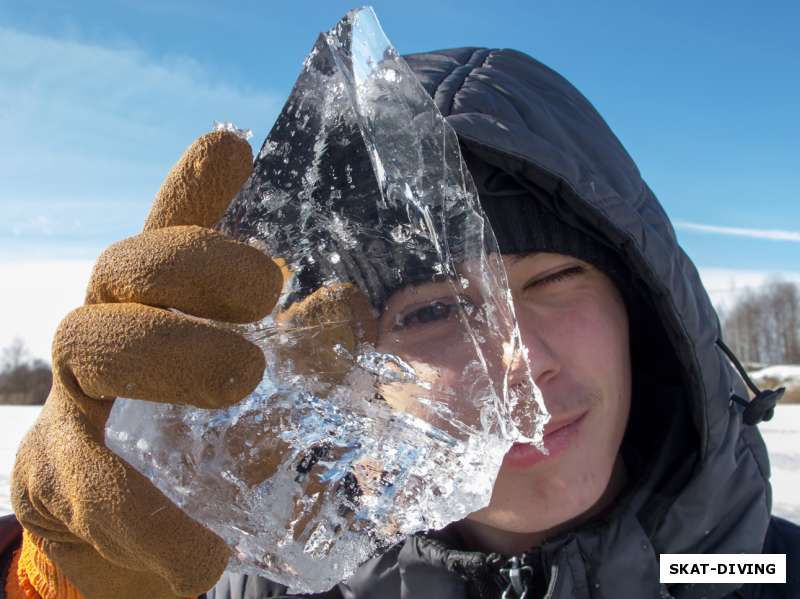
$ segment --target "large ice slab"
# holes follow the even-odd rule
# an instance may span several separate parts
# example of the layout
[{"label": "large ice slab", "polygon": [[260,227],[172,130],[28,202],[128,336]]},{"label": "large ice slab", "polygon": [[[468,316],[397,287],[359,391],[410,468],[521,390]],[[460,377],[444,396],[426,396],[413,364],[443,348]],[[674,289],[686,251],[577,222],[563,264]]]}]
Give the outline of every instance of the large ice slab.
[{"label": "large ice slab", "polygon": [[384,35],[371,8],[349,12],[329,33],[320,35],[283,110],[257,157],[253,174],[234,201],[218,228],[279,258],[287,277],[275,312],[259,324],[235,328],[262,347],[268,364],[262,383],[250,397],[226,410],[204,410],[118,399],[107,427],[107,444],[145,474],[190,515],[221,535],[233,549],[233,568],[259,573],[302,591],[322,591],[350,575],[361,562],[410,533],[443,526],[487,505],[503,456],[513,441],[540,441],[546,413],[528,369],[499,252],[459,150],[457,137],[413,74]]}]

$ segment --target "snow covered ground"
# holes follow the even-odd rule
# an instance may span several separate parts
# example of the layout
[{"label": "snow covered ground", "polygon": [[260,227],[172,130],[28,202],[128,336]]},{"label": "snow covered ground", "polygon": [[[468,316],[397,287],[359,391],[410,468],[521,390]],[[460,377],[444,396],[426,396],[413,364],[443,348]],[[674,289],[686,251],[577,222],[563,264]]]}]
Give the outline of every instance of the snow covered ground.
[{"label": "snow covered ground", "polygon": [[34,422],[41,408],[37,406],[0,406],[0,516],[11,512],[9,492],[9,483],[17,446],[18,446],[22,438]]},{"label": "snow covered ground", "polygon": [[800,524],[800,405],[794,404],[777,406],[772,419],[759,425],[769,452],[772,475],[771,479],[773,492],[773,513]]},{"label": "snow covered ground", "polygon": [[765,380],[770,385],[779,385],[784,386],[788,389],[792,389],[800,387],[800,365],[773,365],[754,371],[748,373],[751,378],[758,384]]},{"label": "snow covered ground", "polygon": [[[775,417],[770,421],[759,425],[769,450],[772,470],[773,498],[774,513],[800,524],[800,405],[786,405],[777,407]],[[16,448],[25,433],[35,420],[40,408],[24,406],[0,406],[0,516],[11,511],[8,486]]]}]

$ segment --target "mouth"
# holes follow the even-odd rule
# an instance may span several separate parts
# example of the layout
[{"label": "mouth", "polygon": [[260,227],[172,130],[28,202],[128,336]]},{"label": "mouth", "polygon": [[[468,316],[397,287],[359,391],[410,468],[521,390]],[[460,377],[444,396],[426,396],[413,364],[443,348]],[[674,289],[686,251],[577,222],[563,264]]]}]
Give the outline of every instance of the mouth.
[{"label": "mouth", "polygon": [[566,417],[554,422],[552,421],[547,423],[544,428],[544,439],[546,440],[551,435],[571,425],[584,417],[587,412],[583,412],[576,415]]},{"label": "mouth", "polygon": [[579,414],[564,418],[558,421],[549,423],[545,426],[543,444],[548,451],[545,455],[535,445],[524,443],[515,443],[504,457],[503,465],[515,469],[527,468],[543,461],[553,459],[574,444],[580,432],[581,426],[588,411]]}]

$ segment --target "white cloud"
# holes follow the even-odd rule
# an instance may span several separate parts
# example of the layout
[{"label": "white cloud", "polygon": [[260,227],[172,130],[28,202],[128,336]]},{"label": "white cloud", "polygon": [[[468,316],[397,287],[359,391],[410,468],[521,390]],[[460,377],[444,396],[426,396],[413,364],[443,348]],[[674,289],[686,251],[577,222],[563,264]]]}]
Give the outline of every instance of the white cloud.
[{"label": "white cloud", "polygon": [[732,227],[695,223],[683,221],[674,221],[675,228],[686,230],[715,234],[746,237],[778,241],[800,242],[800,231],[794,231],[770,229],[759,229]]},{"label": "white cloud", "polygon": [[259,77],[251,86],[233,82],[188,58],[151,55],[132,45],[110,47],[0,27],[0,157],[0,325],[0,348],[21,336],[34,357],[49,359],[52,335],[65,313],[82,304],[94,256],[111,242],[139,232],[151,200],[167,171],[193,139],[210,129],[214,120],[229,121],[254,130],[257,143],[269,130],[283,100],[262,86],[270,84]]},{"label": "white cloud", "polygon": [[80,245],[83,237],[96,237],[82,246],[94,251],[137,230],[151,200],[167,171],[193,139],[211,129],[213,120],[230,121],[255,131],[256,143],[266,135],[283,100],[262,86],[270,82],[257,79],[252,86],[232,82],[191,59],[150,55],[135,47],[107,47],[0,27],[0,157],[0,233],[4,256],[26,256],[24,249],[16,255],[7,248],[10,237],[27,246],[26,241]]},{"label": "white cloud", "polygon": [[0,347],[6,347],[14,338],[19,337],[24,341],[33,357],[49,360],[51,341],[58,324],[69,311],[83,304],[85,292],[93,262],[86,260],[33,260],[14,262],[0,262]]},{"label": "white cloud", "polygon": [[715,306],[725,309],[731,306],[742,293],[748,290],[756,290],[771,280],[780,279],[800,284],[800,271],[764,271],[718,268],[707,268],[699,267],[699,272],[701,279]]},{"label": "white cloud", "polygon": [[[230,84],[195,61],[184,57],[153,57],[134,47],[111,48],[27,33],[0,27],[0,74],[4,75],[2,118],[20,140],[31,138],[40,131],[52,134],[42,140],[49,147],[53,146],[53,134],[58,142],[72,142],[68,149],[79,156],[91,155],[99,146],[114,145],[122,155],[146,156],[157,148],[153,144],[188,125],[199,133],[211,126],[213,119],[230,120],[246,117],[261,121],[275,116],[278,105],[273,94],[254,88],[246,89]],[[10,157],[23,161],[32,158],[19,152]],[[262,123],[239,123],[253,128]],[[130,142],[142,145],[130,148]]]}]

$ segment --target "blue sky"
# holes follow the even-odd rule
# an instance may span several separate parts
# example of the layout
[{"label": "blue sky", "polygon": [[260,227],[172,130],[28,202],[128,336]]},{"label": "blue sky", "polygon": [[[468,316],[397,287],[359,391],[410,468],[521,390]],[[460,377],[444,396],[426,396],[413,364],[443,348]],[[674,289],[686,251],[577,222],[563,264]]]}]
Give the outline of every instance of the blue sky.
[{"label": "blue sky", "polygon": [[[109,242],[137,233],[164,173],[193,139],[209,129],[213,120],[229,120],[254,130],[253,145],[261,145],[319,31],[327,29],[353,5],[336,0],[280,2],[141,1],[28,2],[0,0],[0,263],[65,260],[90,262]],[[505,46],[525,51],[565,75],[592,101],[622,141],[675,222],[684,247],[701,268],[800,273],[800,38],[796,31],[800,13],[797,2],[675,2],[538,0],[495,2],[373,2],[387,35],[402,53],[465,45]]]}]

